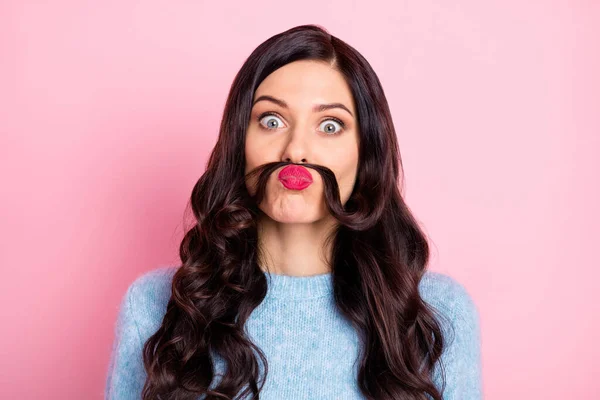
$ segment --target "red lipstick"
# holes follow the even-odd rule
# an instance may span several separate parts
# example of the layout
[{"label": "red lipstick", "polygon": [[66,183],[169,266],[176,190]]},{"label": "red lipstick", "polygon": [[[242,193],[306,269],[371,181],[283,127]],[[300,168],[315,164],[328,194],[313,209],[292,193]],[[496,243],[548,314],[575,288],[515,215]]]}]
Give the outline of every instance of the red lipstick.
[{"label": "red lipstick", "polygon": [[313,181],[310,172],[305,168],[301,166],[293,165],[288,165],[281,170],[278,175],[278,178],[286,188],[293,190],[302,190],[311,185]]}]

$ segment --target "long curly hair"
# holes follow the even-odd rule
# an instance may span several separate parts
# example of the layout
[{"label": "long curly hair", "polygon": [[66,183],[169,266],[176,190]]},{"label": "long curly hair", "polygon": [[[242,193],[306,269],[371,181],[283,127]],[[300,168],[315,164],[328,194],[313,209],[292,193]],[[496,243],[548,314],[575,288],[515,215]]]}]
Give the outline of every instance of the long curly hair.
[{"label": "long curly hair", "polygon": [[[329,168],[312,164],[301,164],[317,171],[323,179],[327,209],[339,223],[327,238],[332,244],[331,270],[336,308],[355,328],[361,340],[360,362],[357,382],[366,399],[443,399],[431,375],[444,349],[444,339],[436,311],[420,297],[418,286],[428,264],[429,250],[426,238],[402,197],[403,183],[401,179],[402,163],[389,107],[380,82],[371,66],[359,52],[318,25],[302,25],[273,36],[257,47],[243,64],[231,86],[220,127],[218,140],[209,158],[205,172],[194,186],[189,203],[196,220],[182,240],[179,251],[182,263],[173,276],[170,299],[160,328],[144,343],[143,356],[147,376],[142,395],[144,400],[197,399],[201,394],[206,399],[258,399],[268,373],[267,358],[245,333],[244,326],[252,312],[265,298],[268,283],[260,265],[262,254],[257,235],[260,203],[270,174],[290,162],[274,162],[262,165],[245,175],[245,134],[249,123],[254,92],[262,81],[275,70],[296,60],[315,60],[328,63],[344,76],[355,100],[360,137],[358,172],[353,190],[345,205],[341,204],[335,175]],[[218,385],[213,387],[215,356],[227,362],[227,368]],[[249,193],[246,181],[257,176],[257,189],[254,197]],[[265,368],[261,380],[259,361]],[[446,384],[442,368],[442,393]]]}]

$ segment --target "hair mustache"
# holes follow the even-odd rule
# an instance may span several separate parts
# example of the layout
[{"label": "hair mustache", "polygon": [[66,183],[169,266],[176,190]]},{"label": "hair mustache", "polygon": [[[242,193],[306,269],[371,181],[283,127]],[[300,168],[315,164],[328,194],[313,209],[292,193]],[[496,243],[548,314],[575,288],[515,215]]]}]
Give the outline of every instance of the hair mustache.
[{"label": "hair mustache", "polygon": [[299,163],[281,161],[262,164],[246,174],[245,179],[252,181],[258,175],[255,194],[249,196],[259,205],[264,197],[268,180],[272,173],[279,168],[291,165],[296,165],[312,169],[320,175],[324,184],[325,190],[325,199],[330,212],[335,216],[341,216],[346,214],[340,199],[339,187],[334,172],[330,169],[322,165],[307,163]]}]

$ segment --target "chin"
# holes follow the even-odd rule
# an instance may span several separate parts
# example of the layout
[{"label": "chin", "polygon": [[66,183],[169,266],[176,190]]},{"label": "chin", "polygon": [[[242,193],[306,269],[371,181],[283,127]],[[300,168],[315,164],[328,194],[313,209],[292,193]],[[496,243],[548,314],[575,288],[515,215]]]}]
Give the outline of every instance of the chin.
[{"label": "chin", "polygon": [[328,214],[320,212],[316,209],[312,210],[307,208],[291,210],[286,210],[285,207],[270,207],[267,209],[261,207],[261,211],[270,219],[278,223],[295,224],[307,224],[314,223],[328,216]]}]

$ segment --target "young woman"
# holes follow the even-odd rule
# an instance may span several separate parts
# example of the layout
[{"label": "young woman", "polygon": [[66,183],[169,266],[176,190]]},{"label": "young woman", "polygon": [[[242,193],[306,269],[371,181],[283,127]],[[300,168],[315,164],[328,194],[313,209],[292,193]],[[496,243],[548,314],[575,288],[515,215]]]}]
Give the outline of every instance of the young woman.
[{"label": "young woman", "polygon": [[269,38],[249,56],[234,80],[226,104],[217,143],[210,156],[206,170],[193,189],[190,202],[197,222],[186,234],[180,246],[181,266],[154,269],[137,278],[130,286],[121,303],[106,385],[106,399],[343,399],[442,399],[469,400],[482,398],[479,316],[477,309],[464,287],[450,276],[426,270],[430,250],[425,237],[401,196],[402,166],[394,125],[380,81],[366,59],[349,45],[315,25],[303,25]]}]

